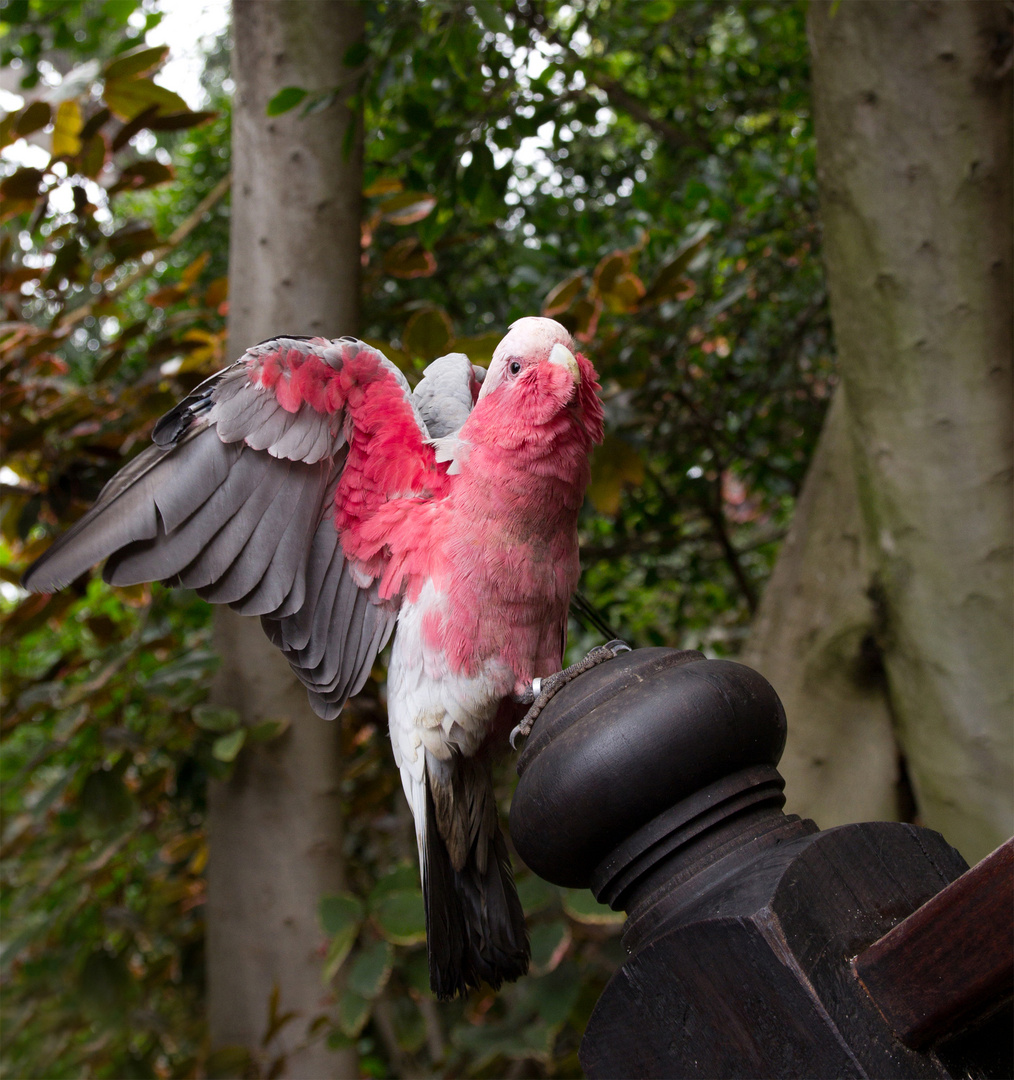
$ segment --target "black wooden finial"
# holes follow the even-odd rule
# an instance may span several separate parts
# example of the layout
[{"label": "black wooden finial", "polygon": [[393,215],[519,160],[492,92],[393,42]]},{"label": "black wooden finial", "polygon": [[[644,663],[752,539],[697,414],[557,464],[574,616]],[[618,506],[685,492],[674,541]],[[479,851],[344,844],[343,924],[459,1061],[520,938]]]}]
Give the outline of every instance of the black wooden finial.
[{"label": "black wooden finial", "polygon": [[917,1049],[898,1032],[851,967],[854,958],[965,869],[964,861],[935,832],[899,823],[855,824],[820,832],[814,822],[783,814],[783,782],[776,768],[786,738],[785,714],[774,690],[756,671],[731,661],[705,659],[700,653],[656,648],[623,653],[567,683],[540,713],[518,763],[520,778],[510,813],[511,834],[520,857],[538,874],[557,885],[591,888],[599,900],[628,913],[623,935],[627,958],[599,999],[581,1043],[580,1058],[587,1077],[699,1077],[732,1076],[938,1077],[1011,1075],[992,1060],[1005,1035],[990,1029],[957,1050],[958,1041]]},{"label": "black wooden finial", "polygon": [[699,652],[650,647],[626,653],[590,671],[561,690],[542,713],[517,765],[521,778],[511,807],[510,830],[519,854],[535,872],[559,885],[591,887],[600,901],[634,914],[655,889],[736,843],[796,822],[782,816],[782,781],[775,768],[785,743],[785,715],[775,691],[756,671],[731,661],[708,660]]}]

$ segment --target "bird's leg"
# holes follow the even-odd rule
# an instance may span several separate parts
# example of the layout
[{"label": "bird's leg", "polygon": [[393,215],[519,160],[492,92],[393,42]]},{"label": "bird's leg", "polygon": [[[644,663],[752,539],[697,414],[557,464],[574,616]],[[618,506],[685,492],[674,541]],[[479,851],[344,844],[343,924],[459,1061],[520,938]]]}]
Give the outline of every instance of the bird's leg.
[{"label": "bird's leg", "polygon": [[617,638],[603,645],[592,649],[583,659],[567,668],[544,678],[538,678],[534,680],[531,687],[524,692],[515,696],[517,703],[531,706],[522,720],[511,732],[510,741],[512,748],[516,748],[516,741],[519,736],[528,736],[540,712],[562,687],[580,675],[601,663],[613,658],[622,652],[631,650],[629,645]]}]

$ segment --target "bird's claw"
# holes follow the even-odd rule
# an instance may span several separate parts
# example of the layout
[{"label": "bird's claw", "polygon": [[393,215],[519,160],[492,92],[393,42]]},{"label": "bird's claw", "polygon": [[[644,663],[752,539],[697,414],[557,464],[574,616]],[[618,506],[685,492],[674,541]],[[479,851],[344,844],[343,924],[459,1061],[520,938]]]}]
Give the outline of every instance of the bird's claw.
[{"label": "bird's claw", "polygon": [[528,737],[539,714],[557,692],[566,684],[597,665],[615,657],[622,652],[631,651],[631,647],[621,640],[615,639],[592,649],[583,659],[563,670],[541,679],[534,680],[532,687],[534,700],[521,722],[511,731],[509,739],[512,749],[517,749],[516,740],[521,736]]}]

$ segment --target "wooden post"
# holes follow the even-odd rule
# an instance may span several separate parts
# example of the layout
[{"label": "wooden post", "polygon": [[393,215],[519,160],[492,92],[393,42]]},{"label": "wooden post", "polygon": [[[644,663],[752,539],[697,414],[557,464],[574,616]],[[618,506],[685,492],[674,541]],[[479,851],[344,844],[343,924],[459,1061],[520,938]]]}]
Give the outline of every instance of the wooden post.
[{"label": "wooden post", "polygon": [[813,822],[783,813],[782,779],[775,768],[785,741],[785,716],[777,696],[761,675],[742,665],[669,649],[640,649],[607,662],[564,688],[543,712],[519,761],[520,780],[511,809],[511,833],[518,852],[535,872],[560,885],[590,887],[599,900],[629,914],[622,938],[629,957],[599,998],[579,1052],[588,1077],[932,1077],[1005,1075],[997,1063],[995,1037],[967,1041],[956,1063],[943,1045],[915,1048],[904,1043],[854,972],[852,960],[963,873],[967,864],[938,834],[915,826],[888,822],[848,825],[821,833]]}]

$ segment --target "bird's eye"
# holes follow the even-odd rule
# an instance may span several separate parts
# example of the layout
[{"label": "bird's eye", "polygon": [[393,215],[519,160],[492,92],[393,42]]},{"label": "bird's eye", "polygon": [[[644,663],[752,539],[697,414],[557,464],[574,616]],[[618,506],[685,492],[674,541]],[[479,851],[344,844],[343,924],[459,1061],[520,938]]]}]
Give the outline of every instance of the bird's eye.
[{"label": "bird's eye", "polygon": [[519,361],[515,360],[509,364],[509,372],[514,375],[518,374],[521,369],[521,365]]}]

